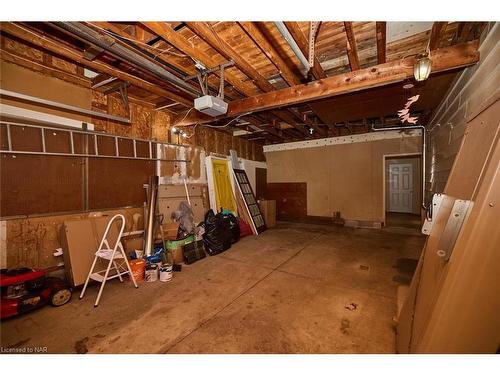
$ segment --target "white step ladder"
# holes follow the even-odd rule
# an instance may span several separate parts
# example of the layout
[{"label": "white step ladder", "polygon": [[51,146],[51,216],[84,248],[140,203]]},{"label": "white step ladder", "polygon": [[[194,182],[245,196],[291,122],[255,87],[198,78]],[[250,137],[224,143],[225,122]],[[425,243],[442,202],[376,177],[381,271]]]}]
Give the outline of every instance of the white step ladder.
[{"label": "white step ladder", "polygon": [[[114,215],[108,223],[97,251],[96,251],[94,260],[79,298],[82,299],[85,293],[89,280],[91,279],[101,283],[97,298],[93,307],[97,307],[106,282],[108,280],[118,277],[121,283],[123,280],[122,275],[129,274],[135,288],[138,288],[126,256],[125,251],[120,241],[125,225],[125,218],[122,214]],[[114,221],[120,219],[121,219],[121,226],[114,246],[111,249],[107,238],[109,230]],[[107,268],[100,271],[94,272],[98,259],[103,259],[108,261]],[[114,270],[114,274],[110,275],[110,270]]]}]

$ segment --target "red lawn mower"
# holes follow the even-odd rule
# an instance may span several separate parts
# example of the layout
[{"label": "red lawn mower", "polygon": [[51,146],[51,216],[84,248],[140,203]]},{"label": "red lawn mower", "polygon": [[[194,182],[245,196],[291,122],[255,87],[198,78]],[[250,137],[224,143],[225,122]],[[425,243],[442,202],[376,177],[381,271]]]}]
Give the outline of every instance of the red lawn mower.
[{"label": "red lawn mower", "polygon": [[1,269],[0,278],[1,297],[0,312],[0,316],[2,319],[17,315],[41,307],[48,303],[54,306],[61,306],[67,303],[71,299],[72,291],[64,281],[58,278],[52,277],[47,277],[45,271],[37,269],[25,268],[20,268],[16,269]]}]

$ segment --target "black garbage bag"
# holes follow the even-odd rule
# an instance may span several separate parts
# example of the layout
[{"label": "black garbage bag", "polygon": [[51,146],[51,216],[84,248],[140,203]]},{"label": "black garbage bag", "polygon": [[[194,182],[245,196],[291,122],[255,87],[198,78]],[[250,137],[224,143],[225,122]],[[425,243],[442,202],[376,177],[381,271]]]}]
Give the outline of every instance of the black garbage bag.
[{"label": "black garbage bag", "polygon": [[221,213],[223,220],[227,221],[228,222],[231,233],[231,241],[233,244],[239,241],[240,236],[240,232],[239,219],[231,213]]},{"label": "black garbage bag", "polygon": [[216,214],[210,209],[206,214],[204,224],[205,232],[203,235],[203,240],[209,255],[216,255],[230,248],[231,246],[231,240],[232,236],[229,221],[222,218],[222,214]]}]

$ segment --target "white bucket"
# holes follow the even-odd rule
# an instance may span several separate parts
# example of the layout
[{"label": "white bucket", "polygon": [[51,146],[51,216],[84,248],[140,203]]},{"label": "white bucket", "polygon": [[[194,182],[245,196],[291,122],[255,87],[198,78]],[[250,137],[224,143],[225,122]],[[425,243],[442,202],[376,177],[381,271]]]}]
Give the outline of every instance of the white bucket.
[{"label": "white bucket", "polygon": [[143,250],[135,250],[135,255],[137,259],[141,259],[143,258],[143,254],[144,254]]},{"label": "white bucket", "polygon": [[154,282],[158,280],[158,268],[156,264],[151,264],[153,265],[148,265],[145,270],[145,281],[148,282]]},{"label": "white bucket", "polygon": [[172,268],[173,270],[173,266],[171,265],[164,265],[160,267],[159,271],[159,275],[160,281],[164,282],[168,282],[171,281],[173,275]]}]

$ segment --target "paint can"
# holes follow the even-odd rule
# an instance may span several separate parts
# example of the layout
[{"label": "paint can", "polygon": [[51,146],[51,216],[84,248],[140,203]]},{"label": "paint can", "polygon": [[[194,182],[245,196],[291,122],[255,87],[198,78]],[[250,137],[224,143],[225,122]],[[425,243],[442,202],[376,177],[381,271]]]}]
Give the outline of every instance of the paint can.
[{"label": "paint can", "polygon": [[133,275],[136,282],[138,281],[142,281],[144,280],[145,268],[146,264],[145,260],[141,259],[130,260],[129,263],[130,267]]},{"label": "paint can", "polygon": [[162,265],[159,269],[159,275],[160,281],[164,282],[168,282],[171,281],[173,273],[173,266],[170,264],[166,265]]},{"label": "paint can", "polygon": [[155,264],[149,264],[151,265],[147,265],[145,271],[145,281],[148,282],[154,282],[158,280],[158,266]]}]

